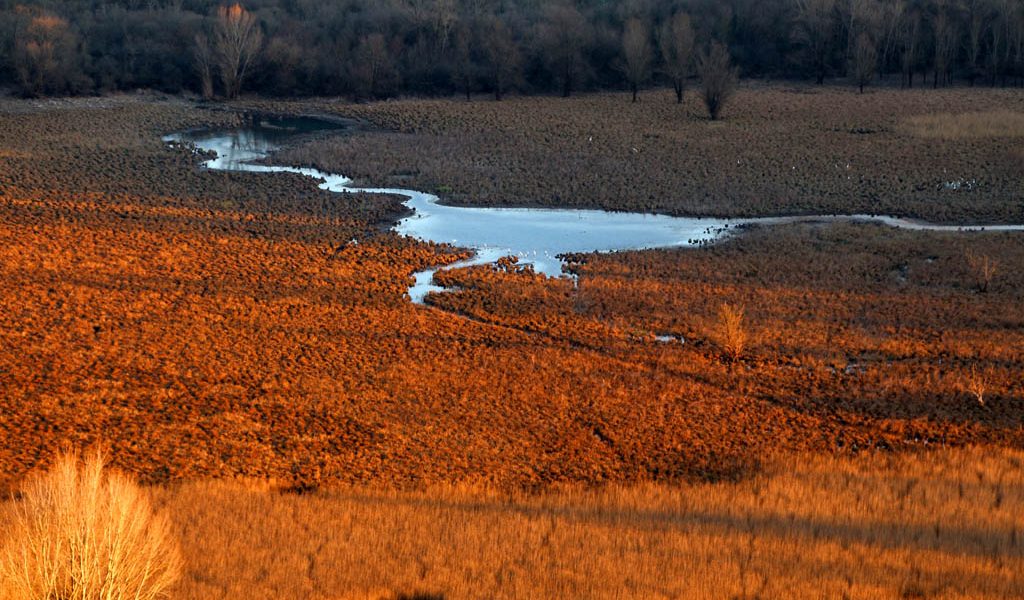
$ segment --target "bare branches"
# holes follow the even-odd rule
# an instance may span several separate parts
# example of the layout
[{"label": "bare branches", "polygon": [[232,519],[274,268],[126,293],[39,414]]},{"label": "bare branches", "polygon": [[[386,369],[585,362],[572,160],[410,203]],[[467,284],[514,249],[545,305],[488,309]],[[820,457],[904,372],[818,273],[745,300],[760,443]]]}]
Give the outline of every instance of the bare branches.
[{"label": "bare branches", "polygon": [[85,600],[120,598],[151,600],[164,597],[168,589],[178,578],[181,568],[177,546],[171,536],[170,524],[164,515],[155,513],[145,492],[128,476],[107,470],[101,456],[97,452],[81,463],[76,454],[60,457],[48,473],[29,480],[20,498],[12,508],[4,542],[0,548],[0,590],[5,598],[73,598]]},{"label": "bare branches", "polygon": [[215,64],[213,52],[208,39],[204,34],[197,34],[195,37],[195,44],[193,53],[195,66],[198,72],[200,78],[201,92],[203,98],[207,100],[212,99],[214,95],[214,85],[213,76]]},{"label": "bare branches", "polygon": [[731,58],[728,49],[720,43],[713,42],[709,50],[698,57],[697,68],[701,80],[703,99],[711,119],[717,121],[721,112],[733,94],[738,80],[738,70],[732,66]]},{"label": "bare branches", "polygon": [[877,47],[875,42],[868,33],[864,32],[857,37],[853,53],[851,74],[855,83],[859,88],[859,90],[862,94],[865,86],[875,77],[878,58]]},{"label": "bare branches", "polygon": [[695,36],[690,16],[685,13],[676,13],[671,20],[664,24],[659,34],[658,40],[663,62],[663,70],[665,74],[672,82],[676,95],[677,103],[682,103],[687,79],[690,75],[692,67],[694,42]]},{"label": "bare branches", "polygon": [[263,34],[254,16],[243,8],[239,3],[229,6],[221,6],[217,12],[217,21],[213,37],[213,46],[214,54],[224,89],[225,96],[230,99],[239,96],[246,74],[263,45]]},{"label": "bare branches", "polygon": [[818,84],[823,83],[828,71],[828,58],[831,50],[833,37],[832,32],[835,16],[835,0],[796,0],[798,15],[798,24],[797,37],[804,47]]},{"label": "bare branches", "polygon": [[626,24],[622,39],[624,63],[623,70],[632,92],[632,102],[636,103],[639,86],[650,76],[650,67],[652,60],[652,52],[648,27],[640,20],[635,18],[629,20]]},{"label": "bare branches", "polygon": [[997,272],[999,265],[998,261],[987,254],[978,254],[969,249],[965,253],[965,259],[975,279],[978,291],[984,293],[988,291]]}]

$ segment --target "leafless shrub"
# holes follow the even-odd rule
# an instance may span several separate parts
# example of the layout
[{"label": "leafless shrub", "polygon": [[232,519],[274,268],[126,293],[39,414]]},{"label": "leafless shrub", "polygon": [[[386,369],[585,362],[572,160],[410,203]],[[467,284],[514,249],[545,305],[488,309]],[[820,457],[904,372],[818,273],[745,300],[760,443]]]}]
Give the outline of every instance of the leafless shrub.
[{"label": "leafless shrub", "polygon": [[716,340],[726,359],[734,363],[740,359],[747,345],[748,337],[744,323],[744,308],[735,306],[724,302],[719,308],[717,325],[715,333]]},{"label": "leafless shrub", "polygon": [[968,394],[977,401],[979,405],[985,406],[985,397],[989,387],[989,374],[984,370],[978,370],[976,366],[972,365],[971,369],[964,377],[961,386],[962,391]]},{"label": "leafless shrub", "polygon": [[728,49],[721,43],[713,42],[707,52],[702,52],[697,61],[697,69],[701,79],[703,99],[711,120],[717,120],[725,106],[735,91],[738,75],[738,70],[732,64]]},{"label": "leafless shrub", "polygon": [[980,292],[984,293],[988,291],[995,276],[998,270],[999,262],[987,254],[978,254],[970,250],[966,250],[965,255],[967,263],[975,278],[977,287]]},{"label": "leafless shrub", "polygon": [[146,493],[127,475],[106,469],[100,453],[93,453],[82,463],[76,454],[61,456],[48,473],[32,477],[24,486],[21,498],[11,504],[4,516],[6,537],[0,551],[0,597],[4,600],[39,600],[62,599],[89,600],[126,599],[150,600],[163,597],[180,574],[180,558],[166,518],[153,511]]}]

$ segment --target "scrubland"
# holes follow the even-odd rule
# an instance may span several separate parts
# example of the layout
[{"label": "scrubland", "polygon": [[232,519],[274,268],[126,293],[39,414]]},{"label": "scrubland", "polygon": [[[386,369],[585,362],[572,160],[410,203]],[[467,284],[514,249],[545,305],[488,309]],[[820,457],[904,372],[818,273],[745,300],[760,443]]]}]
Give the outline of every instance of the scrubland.
[{"label": "scrubland", "polygon": [[[741,89],[720,123],[708,123],[696,94],[691,92],[684,106],[676,106],[671,91],[646,93],[635,106],[619,93],[564,99],[532,97],[496,102],[479,101],[421,100],[338,107],[345,114],[361,116],[391,132],[386,135],[368,133],[300,146],[282,155],[285,161],[313,164],[375,183],[433,191],[455,204],[584,207],[698,216],[760,216],[786,214],[872,213],[906,216],[951,223],[1024,222],[1024,186],[1020,185],[1024,156],[1016,131],[1024,100],[1016,90],[960,89],[942,91],[882,89],[859,95],[842,88],[748,86]],[[934,135],[937,125],[919,124],[922,118],[962,124],[966,112],[970,135]],[[1002,123],[999,135],[984,135],[977,122]]]},{"label": "scrubland", "polygon": [[[403,295],[414,271],[466,257],[466,251],[400,238],[387,229],[403,211],[398,198],[330,195],[301,177],[207,172],[187,149],[164,147],[159,136],[188,127],[237,123],[237,114],[154,97],[115,97],[65,102],[0,103],[0,436],[0,488],[6,492],[65,447],[103,446],[114,464],[150,484],[174,523],[187,567],[181,597],[761,597],[1010,597],[1021,594],[1020,448],[1024,440],[1024,277],[1021,233],[910,233],[868,224],[807,224],[749,229],[706,248],[570,256],[576,282],[481,267],[440,273],[437,280],[456,289],[416,307]],[[325,102],[249,104],[280,112],[334,111],[403,130],[310,140],[281,156],[402,187],[444,188],[451,201],[579,206],[725,214],[888,212],[939,220],[1022,222],[1020,149],[1005,137],[910,134],[893,115],[967,111],[1019,111],[1019,97],[1002,91],[878,92],[872,102],[837,91],[745,89],[722,125],[669,115],[678,108],[652,93],[633,108],[622,95],[484,103],[414,101],[354,106]],[[787,156],[808,169],[845,156],[874,157],[878,178],[846,179],[810,173],[788,182],[769,174]],[[727,361],[715,334],[722,303],[742,308],[747,341],[737,360]],[[985,184],[952,191],[941,184],[950,167]],[[977,256],[998,266],[983,286]],[[773,126],[791,131],[787,142],[764,133]],[[756,181],[774,181],[781,193],[772,197]],[[595,140],[578,136],[589,121]],[[615,123],[630,118],[639,134]],[[668,333],[686,343],[656,341]]]}]

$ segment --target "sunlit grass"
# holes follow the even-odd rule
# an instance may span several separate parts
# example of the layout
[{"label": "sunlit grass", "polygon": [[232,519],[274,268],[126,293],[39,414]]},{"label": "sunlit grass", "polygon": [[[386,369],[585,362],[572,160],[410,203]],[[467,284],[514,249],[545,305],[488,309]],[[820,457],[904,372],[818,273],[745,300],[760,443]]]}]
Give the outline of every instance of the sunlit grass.
[{"label": "sunlit grass", "polygon": [[467,598],[900,598],[1009,598],[1024,594],[1024,454],[1018,451],[975,449],[898,456],[882,454],[852,459],[811,458],[788,460],[745,482],[677,486],[647,485],[590,490],[570,489],[539,495],[499,495],[477,486],[440,488],[414,493],[356,490],[297,495],[274,491],[265,486],[226,482],[192,483],[163,493],[184,545],[188,565],[181,598],[393,598],[408,597]]},{"label": "sunlit grass", "polygon": [[903,126],[908,133],[921,137],[954,140],[990,138],[1009,138],[1024,137],[1024,112],[1005,110],[965,113],[958,114],[946,113],[914,116],[905,120]]}]

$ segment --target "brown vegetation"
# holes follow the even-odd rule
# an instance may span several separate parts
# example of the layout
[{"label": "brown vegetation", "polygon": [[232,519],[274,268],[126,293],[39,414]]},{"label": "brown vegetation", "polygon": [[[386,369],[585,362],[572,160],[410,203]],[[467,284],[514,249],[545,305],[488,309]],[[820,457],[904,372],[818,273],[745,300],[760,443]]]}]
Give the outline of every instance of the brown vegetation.
[{"label": "brown vegetation", "polygon": [[746,347],[748,337],[744,323],[744,310],[742,306],[737,307],[724,302],[719,308],[717,324],[714,332],[714,336],[725,357],[732,362],[738,361],[742,356]]},{"label": "brown vegetation", "polygon": [[426,100],[332,107],[338,113],[361,116],[395,133],[370,133],[331,139],[286,152],[281,160],[316,165],[372,183],[441,192],[447,201],[459,204],[581,207],[707,216],[855,213],[894,214],[950,223],[1024,223],[1024,156],[1014,139],[996,136],[957,140],[923,139],[905,129],[905,116],[972,111],[1016,113],[1024,111],[1021,94],[994,90],[877,91],[862,98],[839,89],[740,88],[724,122],[714,125],[697,116],[703,110],[694,96],[679,108],[671,91],[651,92],[642,106],[620,106],[628,100],[619,94],[567,99],[516,98],[499,104]]},{"label": "brown vegetation", "polygon": [[1017,110],[993,110],[984,112],[940,113],[914,116],[905,120],[903,129],[916,136],[923,138],[962,141],[995,138],[1024,138],[1024,112]]},{"label": "brown vegetation", "polygon": [[978,449],[899,456],[872,454],[856,459],[806,458],[773,464],[756,477],[737,483],[552,490],[540,495],[498,494],[479,486],[443,486],[425,492],[399,493],[360,488],[305,495],[282,494],[258,483],[212,482],[189,483],[160,492],[184,547],[187,565],[176,595],[184,600],[318,598],[365,600],[510,598],[850,598],[1002,599],[1024,595],[1024,481],[1020,451]]},{"label": "brown vegetation", "polygon": [[[460,251],[400,239],[384,229],[401,211],[395,199],[331,196],[300,177],[206,172],[186,149],[163,147],[157,134],[197,124],[230,122],[236,117],[172,102],[116,98],[48,106],[12,102],[0,129],[3,193],[0,199],[0,339],[2,484],[7,487],[65,442],[80,446],[107,440],[113,462],[152,481],[236,475],[272,478],[298,490],[365,481],[400,488],[479,480],[504,489],[544,487],[559,483],[738,478],[779,452],[853,452],[868,448],[910,449],[940,443],[1018,444],[1021,420],[1021,273],[1006,271],[986,295],[965,286],[964,244],[1007,265],[1022,262],[1019,235],[918,234],[865,225],[805,226],[751,231],[711,248],[577,257],[578,287],[521,270],[467,269],[438,276],[463,290],[430,298],[442,311],[413,306],[403,295],[413,271],[466,256]],[[730,374],[706,339],[720,302],[743,304],[758,344]],[[991,370],[984,407],[964,396],[956,384],[972,364]],[[629,107],[620,97],[577,99],[582,112]],[[531,101],[543,132],[543,110],[558,112],[563,100]],[[659,333],[683,335],[686,345],[655,343]],[[461,128],[481,123],[474,104],[470,106]],[[353,109],[356,113],[388,114],[386,105]],[[414,116],[430,102],[396,108]],[[513,117],[524,109],[519,100],[507,104]]]}]

